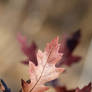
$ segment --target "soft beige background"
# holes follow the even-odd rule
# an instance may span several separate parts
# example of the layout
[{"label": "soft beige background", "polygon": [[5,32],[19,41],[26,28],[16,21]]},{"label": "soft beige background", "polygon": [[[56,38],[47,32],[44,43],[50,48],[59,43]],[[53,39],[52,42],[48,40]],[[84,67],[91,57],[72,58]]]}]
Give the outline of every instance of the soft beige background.
[{"label": "soft beige background", "polygon": [[91,72],[92,68],[92,64],[91,66],[92,58],[92,42],[91,40],[90,46],[88,50],[88,53],[86,57],[86,61],[85,59],[86,62],[84,63],[83,70],[80,77],[78,84],[81,86],[79,87],[82,87],[84,83],[86,85],[87,84],[91,81],[92,83],[92,70]]},{"label": "soft beige background", "polygon": [[[68,69],[67,67],[67,73],[62,75],[60,78],[61,79],[61,83],[67,85],[68,88],[74,88],[74,87],[82,85],[82,86],[87,82],[83,83],[85,82],[82,83],[80,79],[81,79],[81,75],[83,70],[84,70],[84,62],[86,62],[88,67],[89,67],[89,64],[91,68],[91,62],[88,64],[87,62],[90,60],[86,59],[87,57],[88,49],[90,45],[90,42],[92,38],[92,0],[0,0],[0,78],[3,78],[7,83],[12,90],[14,92],[18,91],[20,87],[20,79],[22,78],[26,80],[29,78],[28,69],[29,68],[21,64],[20,63],[21,60],[25,59],[25,57],[22,53],[20,49],[19,43],[17,42],[16,37],[17,33],[20,32],[27,36],[29,42],[33,40],[36,41],[36,42],[40,49],[44,50],[42,49],[46,46],[44,45],[58,35],[61,37],[61,36],[63,32],[70,33],[71,33],[80,28],[82,31],[82,37],[80,45],[77,47],[75,52],[73,53],[83,57],[82,61],[80,63],[76,64],[70,68]],[[90,54],[90,58],[92,55],[92,54]]]}]

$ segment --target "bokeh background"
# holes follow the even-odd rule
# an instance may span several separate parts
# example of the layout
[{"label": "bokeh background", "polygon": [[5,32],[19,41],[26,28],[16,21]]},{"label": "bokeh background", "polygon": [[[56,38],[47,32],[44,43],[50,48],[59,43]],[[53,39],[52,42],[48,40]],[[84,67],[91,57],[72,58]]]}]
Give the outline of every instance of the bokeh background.
[{"label": "bokeh background", "polygon": [[[17,40],[17,33],[20,32],[27,37],[29,42],[31,41],[35,41],[39,48],[43,50],[47,42],[51,41],[53,38],[57,36],[57,35],[61,37],[62,33],[66,33],[70,34],[78,29],[81,29],[82,33],[82,37],[80,43],[74,52],[75,55],[79,55],[83,57],[80,63],[76,64],[75,64],[70,68],[67,69],[67,73],[66,74],[62,74],[62,76],[60,77],[62,85],[66,85],[69,89],[74,88],[78,87],[77,86],[81,87],[86,84],[90,81],[92,81],[92,0],[0,0],[0,78],[4,79],[13,92],[17,92],[20,88],[21,87],[20,80],[22,78],[26,80],[29,78],[28,67],[20,63],[20,61],[26,58],[22,52],[21,51],[20,46]],[[53,88],[49,91],[52,92]]]}]

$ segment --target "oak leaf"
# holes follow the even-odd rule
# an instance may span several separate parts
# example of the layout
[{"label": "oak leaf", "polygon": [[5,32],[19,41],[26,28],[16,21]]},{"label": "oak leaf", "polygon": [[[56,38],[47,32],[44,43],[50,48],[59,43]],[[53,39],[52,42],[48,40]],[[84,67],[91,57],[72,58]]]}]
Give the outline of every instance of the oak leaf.
[{"label": "oak leaf", "polygon": [[46,82],[53,80],[57,78],[58,78],[62,71],[63,73],[64,69],[65,68],[56,68],[55,66],[58,61],[59,63],[59,61],[62,57],[63,54],[61,53],[59,53],[60,44],[58,44],[58,39],[59,41],[58,37],[51,42],[52,43],[47,44],[46,48],[45,49],[43,53],[41,50],[38,50],[37,55],[37,59],[38,63],[37,67],[34,63],[30,62],[29,63],[29,68],[31,83],[28,83],[24,81],[23,84],[22,88],[22,92],[43,92],[47,90],[49,88],[43,84],[47,83]]},{"label": "oak leaf", "polygon": [[62,65],[65,65],[70,66],[75,63],[79,62],[81,59],[81,57],[79,56],[75,56],[74,57],[73,52],[79,43],[80,42],[81,34],[80,30],[78,30],[71,35],[64,34],[62,38],[59,52],[63,53],[64,54],[61,61],[57,64],[58,67]]},{"label": "oak leaf", "polygon": [[55,86],[54,88],[56,92],[91,92],[92,88],[92,84],[90,82],[89,84],[85,86],[81,89],[80,88],[70,89],[70,90],[66,88],[68,87],[65,86]]},{"label": "oak leaf", "polygon": [[89,84],[82,88],[83,89],[78,88],[77,87],[75,92],[91,92],[92,88],[92,83],[89,83]]},{"label": "oak leaf", "polygon": [[30,44],[27,43],[27,41],[26,37],[19,33],[17,38],[21,46],[22,51],[27,57],[27,59],[22,61],[23,64],[28,65],[29,65],[29,61],[32,61],[36,66],[38,64],[37,61],[36,55],[37,51],[37,44],[36,46],[35,42],[33,42]]}]

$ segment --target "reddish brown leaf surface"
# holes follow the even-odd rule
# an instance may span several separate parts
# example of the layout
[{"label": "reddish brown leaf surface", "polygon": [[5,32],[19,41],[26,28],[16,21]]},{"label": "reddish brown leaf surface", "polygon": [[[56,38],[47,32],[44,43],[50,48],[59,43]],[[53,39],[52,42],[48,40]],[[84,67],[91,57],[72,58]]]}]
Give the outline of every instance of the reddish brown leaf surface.
[{"label": "reddish brown leaf surface", "polygon": [[43,84],[47,83],[46,82],[53,80],[59,77],[59,75],[65,70],[62,68],[56,68],[55,66],[58,61],[59,63],[60,58],[61,60],[62,54],[63,53],[59,53],[59,50],[60,44],[58,44],[58,37],[51,42],[52,43],[47,44],[46,48],[45,49],[43,53],[41,50],[38,50],[37,54],[37,58],[38,64],[37,66],[35,65],[31,62],[29,62],[29,68],[31,83],[23,82],[22,91],[25,92],[43,92],[49,88]]},{"label": "reddish brown leaf surface", "polygon": [[77,88],[76,91],[77,92],[91,92],[92,88],[92,84],[90,82],[88,85],[81,89]]},{"label": "reddish brown leaf surface", "polygon": [[[61,60],[61,61],[56,64],[56,67],[59,67],[63,65],[71,66],[71,65],[80,61],[81,59],[81,57],[79,56],[73,55],[73,52],[79,43],[80,42],[81,34],[80,30],[78,30],[71,35],[66,35],[68,34],[63,35],[60,46],[59,52],[63,53],[64,54]],[[57,85],[58,85],[58,79],[51,81],[45,84],[48,85],[52,85],[50,86]]]},{"label": "reddish brown leaf surface", "polygon": [[[60,52],[64,54],[62,60],[56,65],[59,66],[60,66],[64,64],[65,65],[70,66],[75,63],[79,62],[81,58],[80,56],[75,56],[72,54],[75,49],[79,43],[80,42],[81,34],[80,30],[79,30],[75,32],[71,35],[63,35],[61,42],[60,48],[59,51]],[[36,56],[37,48],[36,44],[34,42],[29,45],[27,44],[26,37],[25,37],[20,34],[18,34],[18,40],[21,45],[22,50],[24,54],[28,57],[27,59],[22,61],[22,63],[28,65],[29,63],[29,61],[31,61],[35,63],[37,66],[37,60]]]},{"label": "reddish brown leaf surface", "polygon": [[80,56],[75,56],[72,54],[75,49],[77,46],[79,44],[81,35],[80,30],[76,31],[76,32],[72,34],[72,36],[67,35],[63,35],[63,37],[61,41],[61,44],[59,52],[62,52],[64,54],[62,60],[56,65],[59,66],[60,66],[64,64],[65,65],[70,66],[75,63],[79,62],[81,58]]},{"label": "reddish brown leaf surface", "polygon": [[58,86],[54,87],[56,92],[91,92],[92,88],[92,84],[90,82],[89,84],[81,89],[78,88],[69,90],[64,86]]},{"label": "reddish brown leaf surface", "polygon": [[17,39],[18,37],[18,40],[21,46],[22,51],[28,58],[27,59],[22,61],[22,63],[28,65],[29,63],[29,61],[32,61],[36,66],[37,64],[37,60],[36,55],[37,51],[37,47],[35,43],[36,42],[32,42],[29,46],[28,44],[25,36],[22,36],[19,32]]}]

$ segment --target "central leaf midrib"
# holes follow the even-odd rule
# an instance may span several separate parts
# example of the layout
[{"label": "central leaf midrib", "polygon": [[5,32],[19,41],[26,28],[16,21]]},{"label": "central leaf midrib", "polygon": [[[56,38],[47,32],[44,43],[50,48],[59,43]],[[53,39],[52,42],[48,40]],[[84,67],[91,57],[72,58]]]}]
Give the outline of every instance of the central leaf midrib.
[{"label": "central leaf midrib", "polygon": [[[32,91],[36,86],[40,80],[44,71],[45,67],[47,63],[47,62],[46,62],[41,73],[40,77],[39,78],[33,87],[30,91],[31,92],[32,92]],[[49,58],[53,49],[54,48],[52,48],[47,59],[48,62],[48,60]]]}]

